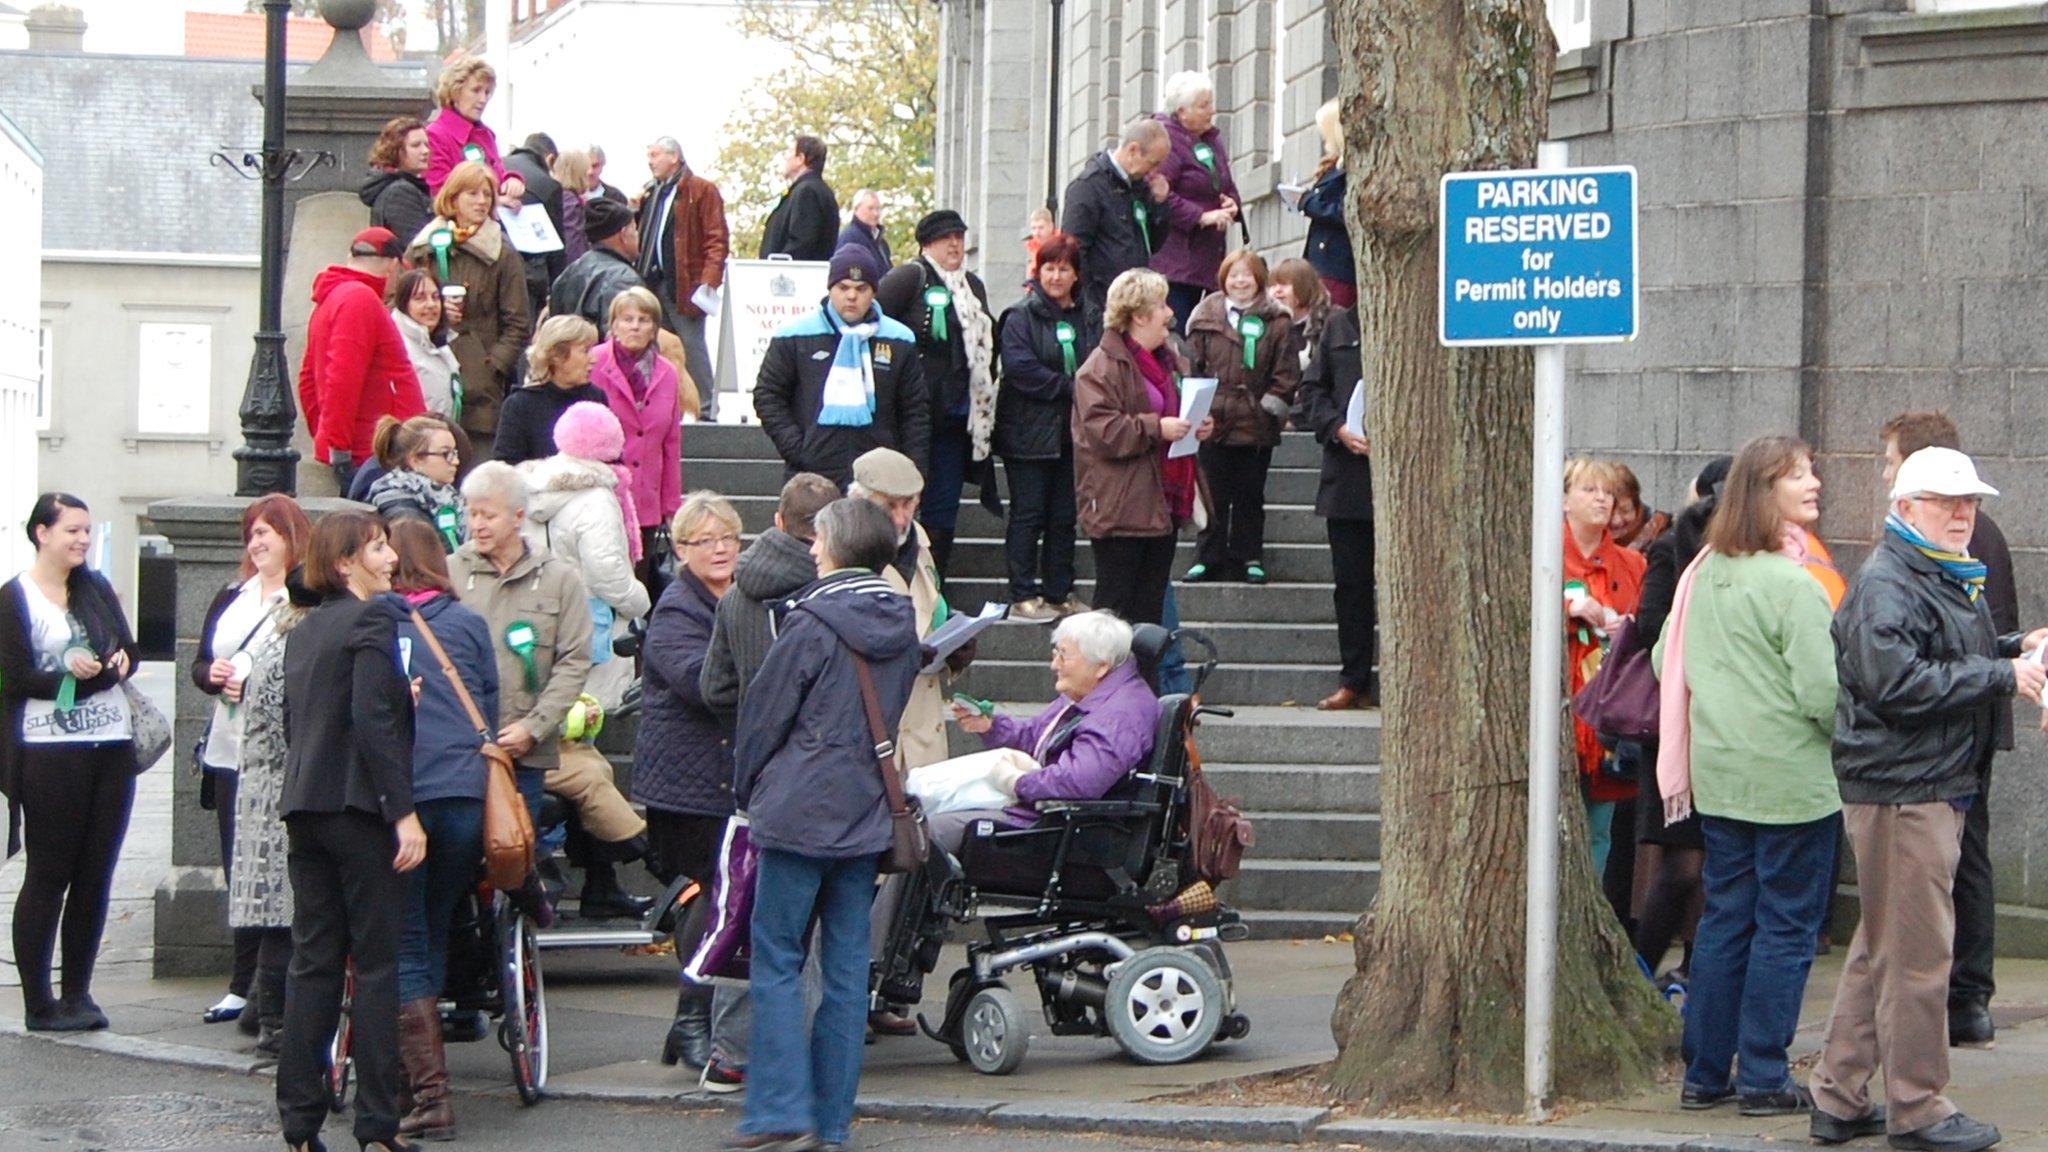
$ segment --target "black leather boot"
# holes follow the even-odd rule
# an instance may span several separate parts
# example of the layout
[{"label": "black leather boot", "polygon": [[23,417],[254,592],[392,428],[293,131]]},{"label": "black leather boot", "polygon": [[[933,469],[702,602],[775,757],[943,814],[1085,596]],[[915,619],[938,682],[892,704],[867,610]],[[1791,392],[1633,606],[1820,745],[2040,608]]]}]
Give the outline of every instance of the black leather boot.
[{"label": "black leather boot", "polygon": [[665,1040],[660,1059],[663,1065],[673,1066],[680,1062],[692,1068],[702,1069],[710,1059],[711,1002],[710,989],[686,985],[680,992],[675,1017]]},{"label": "black leather boot", "polygon": [[578,909],[579,916],[585,919],[640,919],[652,908],[654,901],[649,898],[636,897],[623,891],[618,885],[614,865],[608,861],[593,860],[585,870],[585,879]]}]

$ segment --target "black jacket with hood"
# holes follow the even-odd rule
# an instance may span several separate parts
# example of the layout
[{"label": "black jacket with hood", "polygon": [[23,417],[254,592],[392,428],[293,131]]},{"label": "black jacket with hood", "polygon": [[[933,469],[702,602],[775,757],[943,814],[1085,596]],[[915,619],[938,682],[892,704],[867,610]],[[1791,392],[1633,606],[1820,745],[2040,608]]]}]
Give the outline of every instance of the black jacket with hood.
[{"label": "black jacket with hood", "polygon": [[1911,804],[1958,800],[1978,794],[1982,784],[1980,770],[1994,749],[1999,702],[2015,694],[2016,675],[2008,660],[2018,656],[2022,633],[1997,635],[1985,599],[1972,600],[1927,557],[1895,535],[1885,531],[1838,610],[1833,625],[1840,685],[1832,755],[1845,804]]},{"label": "black jacket with hood", "polygon": [[773,613],[790,597],[818,579],[808,542],[770,527],[738,558],[732,585],[719,600],[699,680],[702,700],[731,732],[751,682],[760,669],[776,636]]},{"label": "black jacket with hood", "polygon": [[854,570],[831,573],[800,594],[784,618],[771,650],[741,708],[735,750],[735,798],[750,817],[753,844],[817,859],[852,859],[880,854],[891,845],[892,833],[881,773],[853,657],[857,653],[869,663],[884,725],[894,738],[921,662],[911,602],[871,572]]},{"label": "black jacket with hood", "polygon": [[[1077,296],[1066,309],[1054,304],[1041,290],[1034,290],[1004,313],[998,325],[998,341],[1003,383],[998,393],[996,422],[993,434],[995,453],[1009,460],[1057,460],[1071,455],[1071,420],[1074,376],[1100,341],[1101,314]],[[1062,322],[1070,325],[1073,335],[1074,370],[1068,371],[1057,328]]]},{"label": "black jacket with hood", "polygon": [[389,229],[402,244],[409,244],[433,218],[432,197],[425,180],[419,175],[391,169],[372,169],[365,178],[358,196],[371,210],[370,225]]}]

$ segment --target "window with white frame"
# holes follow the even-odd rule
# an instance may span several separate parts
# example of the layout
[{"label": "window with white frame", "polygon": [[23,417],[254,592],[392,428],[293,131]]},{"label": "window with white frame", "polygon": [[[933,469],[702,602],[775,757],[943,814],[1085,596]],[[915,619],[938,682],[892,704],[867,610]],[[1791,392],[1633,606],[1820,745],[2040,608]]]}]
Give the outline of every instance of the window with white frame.
[{"label": "window with white frame", "polygon": [[1548,15],[1557,44],[1558,51],[1562,53],[1590,47],[1592,35],[1591,0],[1548,0]]},{"label": "window with white frame", "polygon": [[204,323],[146,322],[139,324],[137,431],[144,434],[177,435],[203,435],[209,431],[212,325]]}]

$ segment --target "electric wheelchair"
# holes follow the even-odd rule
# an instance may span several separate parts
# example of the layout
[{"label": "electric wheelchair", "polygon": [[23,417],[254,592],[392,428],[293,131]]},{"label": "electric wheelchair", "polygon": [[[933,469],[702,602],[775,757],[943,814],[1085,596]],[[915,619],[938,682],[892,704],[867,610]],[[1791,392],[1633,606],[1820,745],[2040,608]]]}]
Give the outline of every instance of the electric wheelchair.
[{"label": "electric wheelchair", "polygon": [[1037,824],[1017,829],[986,819],[970,827],[957,859],[935,846],[924,868],[906,877],[907,886],[873,981],[874,1004],[916,1005],[954,925],[981,918],[987,939],[967,943],[967,964],[951,976],[938,1025],[919,1015],[920,1029],[983,1074],[1010,1074],[1026,1057],[1031,1026],[1019,995],[1003,978],[1027,970],[1052,1035],[1108,1036],[1140,1064],[1175,1064],[1196,1058],[1217,1042],[1247,1035],[1251,1022],[1237,1010],[1223,942],[1244,939],[1249,929],[1193,873],[1188,824],[1189,741],[1202,715],[1230,716],[1228,709],[1199,704],[1199,687],[1218,663],[1215,646],[1198,632],[1139,625],[1132,656],[1157,695],[1161,660],[1171,645],[1204,649],[1191,693],[1163,695],[1153,751],[1102,800],[1042,803]]}]

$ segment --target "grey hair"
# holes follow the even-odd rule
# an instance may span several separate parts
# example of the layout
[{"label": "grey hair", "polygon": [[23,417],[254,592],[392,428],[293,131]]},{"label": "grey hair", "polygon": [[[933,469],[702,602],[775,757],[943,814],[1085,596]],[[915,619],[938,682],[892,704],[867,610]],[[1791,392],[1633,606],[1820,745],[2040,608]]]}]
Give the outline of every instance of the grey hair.
[{"label": "grey hair", "polygon": [[501,502],[509,509],[525,512],[530,502],[530,488],[526,480],[516,468],[500,460],[490,460],[477,465],[462,482],[461,491],[466,500],[473,503],[480,500]]},{"label": "grey hair", "polygon": [[1112,667],[1120,665],[1131,658],[1134,631],[1132,626],[1109,611],[1097,609],[1068,616],[1059,623],[1053,634],[1054,645],[1064,640],[1071,640],[1077,654],[1090,663]]},{"label": "grey hair", "polygon": [[845,497],[831,503],[817,513],[814,523],[816,539],[822,552],[839,568],[863,568],[877,575],[894,560],[898,546],[897,531],[887,512],[864,498]]},{"label": "grey hair", "polygon": [[1162,90],[1163,111],[1171,113],[1186,108],[1202,95],[1215,93],[1214,84],[1208,73],[1199,71],[1183,71],[1172,75],[1165,81]]},{"label": "grey hair", "polygon": [[681,162],[683,158],[683,151],[679,142],[673,136],[659,136],[649,146],[658,148],[666,152]]},{"label": "grey hair", "polygon": [[584,150],[593,162],[600,165],[606,162],[606,154],[604,149],[601,145],[591,144]]},{"label": "grey hair", "polygon": [[850,208],[858,208],[864,199],[872,197],[880,204],[881,197],[879,192],[872,188],[862,188],[857,191],[849,203]]},{"label": "grey hair", "polygon": [[1136,145],[1143,149],[1151,149],[1155,144],[1166,141],[1166,132],[1159,122],[1149,117],[1142,117],[1133,121],[1124,128],[1119,141],[1120,145]]}]

